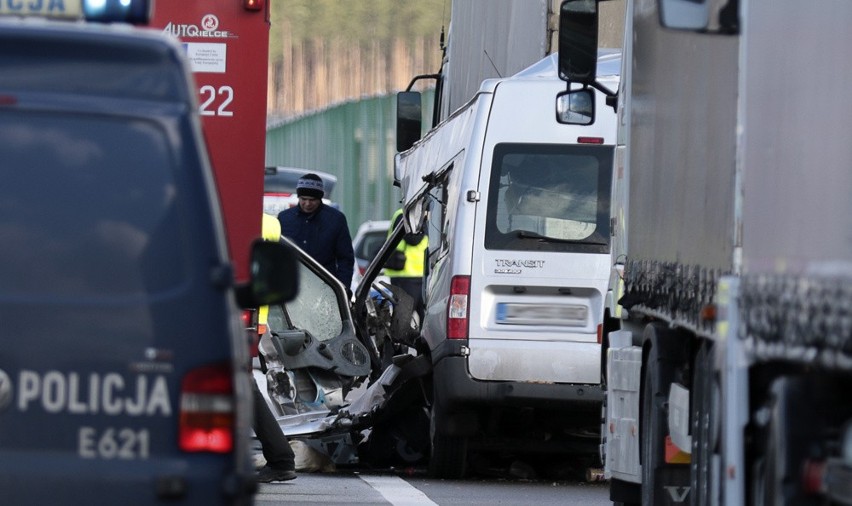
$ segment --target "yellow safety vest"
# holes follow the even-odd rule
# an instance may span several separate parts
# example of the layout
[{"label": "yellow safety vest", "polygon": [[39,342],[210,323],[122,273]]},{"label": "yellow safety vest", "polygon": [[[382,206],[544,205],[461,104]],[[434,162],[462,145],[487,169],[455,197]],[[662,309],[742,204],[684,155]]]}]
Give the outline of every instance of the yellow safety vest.
[{"label": "yellow safety vest", "polygon": [[[422,239],[418,244],[413,246],[408,244],[404,239],[400,241],[395,250],[404,252],[406,260],[403,269],[399,270],[384,269],[385,274],[390,278],[399,277],[406,277],[413,278],[422,277],[424,273],[424,264],[425,254],[428,244],[428,237],[424,235]],[[393,230],[393,225],[396,220],[402,213],[402,209],[398,209],[391,218],[391,227],[388,232],[389,236]]]},{"label": "yellow safety vest", "polygon": [[[268,241],[279,241],[281,236],[281,228],[279,220],[274,216],[265,213],[263,214],[262,229],[262,239]],[[260,306],[258,309],[258,329],[260,335],[266,330],[269,306]]]}]

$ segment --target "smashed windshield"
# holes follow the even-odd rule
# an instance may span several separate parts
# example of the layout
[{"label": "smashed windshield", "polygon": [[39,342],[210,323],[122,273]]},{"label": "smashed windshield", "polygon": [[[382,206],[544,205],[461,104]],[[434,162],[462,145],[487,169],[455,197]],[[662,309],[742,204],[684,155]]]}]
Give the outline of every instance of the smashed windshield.
[{"label": "smashed windshield", "polygon": [[486,247],[492,249],[608,252],[609,235],[609,201],[613,153],[613,147],[581,145],[500,144],[495,149],[488,199],[488,224],[486,230]]},{"label": "smashed windshield", "polygon": [[[343,319],[335,292],[328,283],[307,267],[303,262],[299,264],[299,293],[294,300],[284,305],[294,327],[303,330],[308,330],[317,340],[326,341],[336,337],[343,332]],[[269,320],[270,327],[274,330],[278,328],[287,328],[283,321],[281,323],[273,322],[273,318],[279,318],[279,311],[270,311]]]}]

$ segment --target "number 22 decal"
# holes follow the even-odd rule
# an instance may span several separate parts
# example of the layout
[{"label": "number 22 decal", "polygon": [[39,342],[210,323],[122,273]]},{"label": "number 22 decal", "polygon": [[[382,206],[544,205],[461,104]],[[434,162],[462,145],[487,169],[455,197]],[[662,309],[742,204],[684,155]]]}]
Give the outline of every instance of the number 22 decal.
[{"label": "number 22 decal", "polygon": [[[203,101],[200,106],[200,114],[203,116],[233,116],[233,111],[227,109],[233,100],[234,92],[232,86],[220,86],[217,92],[215,87],[211,85],[206,85],[201,87],[199,91]],[[217,96],[224,97],[214,110],[214,102]]]}]

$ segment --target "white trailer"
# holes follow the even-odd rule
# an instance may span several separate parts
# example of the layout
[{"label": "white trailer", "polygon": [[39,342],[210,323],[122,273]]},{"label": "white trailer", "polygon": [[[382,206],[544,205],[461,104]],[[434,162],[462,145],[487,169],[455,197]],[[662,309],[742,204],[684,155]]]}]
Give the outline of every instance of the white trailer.
[{"label": "white trailer", "polygon": [[[625,170],[629,173],[627,262],[622,330],[609,334],[606,404],[602,449],[613,502],[640,504],[852,504],[852,169],[852,101],[847,97],[852,70],[847,53],[852,44],[852,2],[845,0],[802,1],[795,0],[629,0],[619,106],[627,127]],[[562,10],[582,26],[597,13],[594,0],[570,0]],[[559,50],[566,68],[571,68],[570,55],[591,50],[590,43],[575,36],[573,51]]]}]

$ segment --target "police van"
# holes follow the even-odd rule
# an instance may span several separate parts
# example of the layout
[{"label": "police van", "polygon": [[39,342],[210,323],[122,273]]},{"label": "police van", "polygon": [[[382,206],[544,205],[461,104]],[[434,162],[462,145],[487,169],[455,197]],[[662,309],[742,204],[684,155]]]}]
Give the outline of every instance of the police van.
[{"label": "police van", "polygon": [[258,242],[251,253],[251,278],[246,286],[235,287],[213,177],[202,138],[193,83],[179,44],[158,33],[122,26],[41,19],[19,19],[23,14],[109,17],[118,13],[125,22],[143,20],[149,7],[132,2],[93,2],[99,13],[67,0],[47,2],[1,2],[0,17],[0,154],[3,182],[0,186],[0,504],[250,504],[256,485],[249,452],[251,403],[248,349],[237,306],[275,303],[293,295],[295,263],[281,245]]}]

